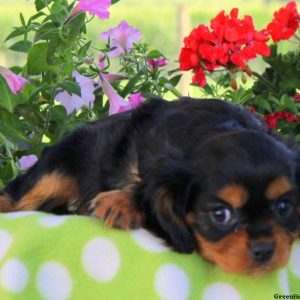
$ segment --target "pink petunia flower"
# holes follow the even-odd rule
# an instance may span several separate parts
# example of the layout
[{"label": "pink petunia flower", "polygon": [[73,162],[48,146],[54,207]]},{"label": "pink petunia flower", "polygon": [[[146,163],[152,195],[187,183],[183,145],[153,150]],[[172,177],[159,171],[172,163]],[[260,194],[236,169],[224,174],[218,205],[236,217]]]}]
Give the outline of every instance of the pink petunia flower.
[{"label": "pink petunia flower", "polygon": [[111,6],[111,0],[79,0],[79,2],[73,9],[68,19],[69,20],[73,17],[84,11],[86,11],[93,15],[97,15],[100,19],[105,19],[109,18],[110,14],[107,9]]},{"label": "pink petunia flower", "polygon": [[128,24],[125,20],[122,20],[118,26],[114,28],[112,28],[108,31],[103,33],[100,35],[101,39],[105,40],[106,41],[110,40],[110,47],[115,48],[115,49],[107,53],[110,57],[117,56],[123,53],[127,52],[132,48],[134,43],[138,41],[141,37],[141,31],[129,25]]},{"label": "pink petunia flower", "polygon": [[[102,74],[102,77],[108,81],[110,84],[110,82],[119,81],[121,80],[128,79],[128,76],[120,74],[110,73],[106,73],[108,74]],[[101,86],[101,81],[100,84]]]},{"label": "pink petunia flower", "polygon": [[103,91],[107,96],[110,104],[109,111],[109,115],[111,115],[129,110],[130,110],[130,103],[128,102],[123,98],[119,95],[117,93],[110,84],[107,79],[100,74],[100,83],[102,87]]},{"label": "pink petunia flower", "polygon": [[75,110],[79,110],[82,106],[86,105],[90,107],[91,106],[92,107],[95,99],[94,90],[95,90],[94,81],[91,79],[87,77],[83,76],[78,72],[77,71],[73,71],[73,77],[75,78],[81,89],[81,97],[75,94],[71,94],[71,95],[66,91],[61,92],[56,95],[56,100],[57,100],[65,107],[68,114],[72,113]]},{"label": "pink petunia flower", "polygon": [[133,109],[137,108],[144,100],[143,96],[139,93],[132,94],[129,98],[129,101],[127,101],[119,95],[117,93],[106,78],[101,74],[100,75],[100,83],[104,92],[107,96],[109,101],[110,106],[109,107],[109,115],[113,115],[114,114],[124,112]]},{"label": "pink petunia flower", "polygon": [[131,108],[132,109],[136,109],[139,105],[143,103],[145,99],[144,98],[140,92],[138,93],[131,94],[130,98],[129,96],[129,101]]},{"label": "pink petunia flower", "polygon": [[1,66],[0,67],[0,75],[2,75],[6,81],[11,91],[15,94],[21,91],[26,83],[28,82],[28,80],[24,78]]},{"label": "pink petunia flower", "polygon": [[19,159],[19,163],[21,170],[25,170],[29,168],[35,164],[38,160],[37,156],[35,155],[26,155],[28,156],[23,156]]},{"label": "pink petunia flower", "polygon": [[167,65],[167,59],[164,57],[160,57],[162,58],[147,59],[147,63],[151,71],[155,71],[156,70],[160,67],[162,67],[166,65]]}]

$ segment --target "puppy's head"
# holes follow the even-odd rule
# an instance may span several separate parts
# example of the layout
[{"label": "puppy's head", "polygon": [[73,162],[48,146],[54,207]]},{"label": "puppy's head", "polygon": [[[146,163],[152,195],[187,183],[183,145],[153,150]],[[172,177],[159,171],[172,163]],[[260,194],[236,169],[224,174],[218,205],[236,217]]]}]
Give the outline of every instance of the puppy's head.
[{"label": "puppy's head", "polygon": [[[163,202],[172,217],[168,219],[168,232],[174,235],[176,240],[175,247],[183,249],[193,235],[195,248],[203,257],[216,264],[226,271],[231,272],[253,274],[261,274],[286,265],[292,244],[299,234],[299,203],[297,190],[294,153],[286,145],[275,138],[266,134],[245,131],[220,135],[209,140],[203,145],[196,146],[190,156],[189,164],[193,166],[193,174],[182,176],[185,189],[181,186],[180,193],[176,192],[173,196],[173,200],[184,195],[182,206],[179,200]],[[184,238],[176,239],[181,234]]]}]

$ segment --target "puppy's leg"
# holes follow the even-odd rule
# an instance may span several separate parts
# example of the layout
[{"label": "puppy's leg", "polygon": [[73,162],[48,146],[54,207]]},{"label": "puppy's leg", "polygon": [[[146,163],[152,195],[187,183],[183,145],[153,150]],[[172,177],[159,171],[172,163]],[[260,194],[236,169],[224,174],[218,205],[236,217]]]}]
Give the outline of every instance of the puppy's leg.
[{"label": "puppy's leg", "polygon": [[76,180],[73,177],[62,174],[56,171],[52,173],[43,175],[29,191],[24,195],[21,198],[15,205],[15,210],[19,211],[22,210],[39,210],[50,211],[55,208],[61,206],[74,202],[78,196],[78,189]]},{"label": "puppy's leg", "polygon": [[104,220],[105,224],[111,227],[121,228],[126,230],[131,229],[138,228],[142,227],[144,220],[144,216],[142,212],[137,209],[133,198],[129,194],[122,190],[115,190],[111,191],[99,193],[91,202],[90,207],[92,215]]}]

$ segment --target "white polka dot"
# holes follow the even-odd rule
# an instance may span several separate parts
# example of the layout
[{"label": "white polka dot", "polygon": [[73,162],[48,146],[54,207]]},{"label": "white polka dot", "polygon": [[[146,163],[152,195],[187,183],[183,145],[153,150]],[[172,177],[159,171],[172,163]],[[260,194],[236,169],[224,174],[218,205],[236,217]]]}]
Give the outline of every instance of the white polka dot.
[{"label": "white polka dot", "polygon": [[35,211],[19,211],[21,212],[7,213],[6,212],[5,217],[9,219],[14,219],[28,216],[33,215],[38,213]]},{"label": "white polka dot", "polygon": [[188,278],[184,271],[175,265],[171,264],[166,264],[160,268],[156,275],[155,282],[155,286],[158,293],[164,300],[183,300],[189,298],[190,287]]},{"label": "white polka dot", "polygon": [[285,294],[290,294],[289,283],[288,272],[286,268],[282,269],[279,273],[279,278],[278,276],[279,283],[281,287]]},{"label": "white polka dot", "polygon": [[84,269],[89,276],[96,280],[100,282],[106,282],[114,278],[119,270],[120,264],[120,257],[119,252],[115,245],[109,240],[105,238],[94,238],[85,246],[82,257],[82,261]]},{"label": "white polka dot", "polygon": [[297,241],[294,245],[292,250],[291,253],[289,264],[291,270],[296,276],[300,278],[300,241]]},{"label": "white polka dot", "polygon": [[213,284],[212,284],[204,290],[204,292],[202,300],[220,300],[218,299],[227,300],[240,300],[241,298],[238,292],[232,285],[225,283],[215,283]]},{"label": "white polka dot", "polygon": [[68,271],[64,266],[59,263],[55,262],[48,262],[40,267],[37,276],[37,286],[40,293],[44,300],[62,300],[70,298],[71,293],[72,289],[72,281]]},{"label": "white polka dot", "polygon": [[131,232],[132,236],[138,245],[144,249],[149,251],[156,252],[161,252],[168,251],[169,249],[165,244],[165,242],[161,239],[155,236],[148,231],[144,229],[138,229],[136,230],[132,230]]},{"label": "white polka dot", "polygon": [[49,228],[56,227],[61,225],[65,222],[68,217],[62,216],[46,216],[39,218],[39,223],[43,226]]},{"label": "white polka dot", "polygon": [[27,284],[29,279],[29,273],[25,265],[20,261],[16,259],[9,259],[4,265],[1,271],[0,278],[1,284],[3,288],[8,290],[11,292],[15,293],[19,293],[23,291]]},{"label": "white polka dot", "polygon": [[0,259],[2,259],[5,255],[10,247],[12,243],[12,238],[10,234],[6,231],[4,230],[0,230]]}]

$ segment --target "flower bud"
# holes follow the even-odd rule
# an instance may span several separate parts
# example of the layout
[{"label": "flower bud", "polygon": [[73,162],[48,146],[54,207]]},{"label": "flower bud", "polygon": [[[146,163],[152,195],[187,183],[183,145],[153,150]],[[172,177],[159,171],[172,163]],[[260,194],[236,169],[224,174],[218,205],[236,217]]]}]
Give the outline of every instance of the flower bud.
[{"label": "flower bud", "polygon": [[233,89],[236,90],[237,90],[238,86],[236,81],[235,78],[231,77],[231,78],[230,82]]},{"label": "flower bud", "polygon": [[247,83],[247,78],[245,74],[243,73],[242,72],[241,79],[244,85],[245,84]]},{"label": "flower bud", "polygon": [[296,102],[300,102],[300,93],[296,93],[293,97],[294,101]]},{"label": "flower bud", "polygon": [[253,76],[252,75],[252,71],[248,65],[246,67],[246,72],[249,77]]},{"label": "flower bud", "polygon": [[93,64],[94,60],[92,57],[88,57],[84,58],[83,62],[88,65],[89,65]]},{"label": "flower bud", "polygon": [[231,67],[227,70],[229,70],[230,74],[234,74],[237,73],[237,69],[235,67]]}]

